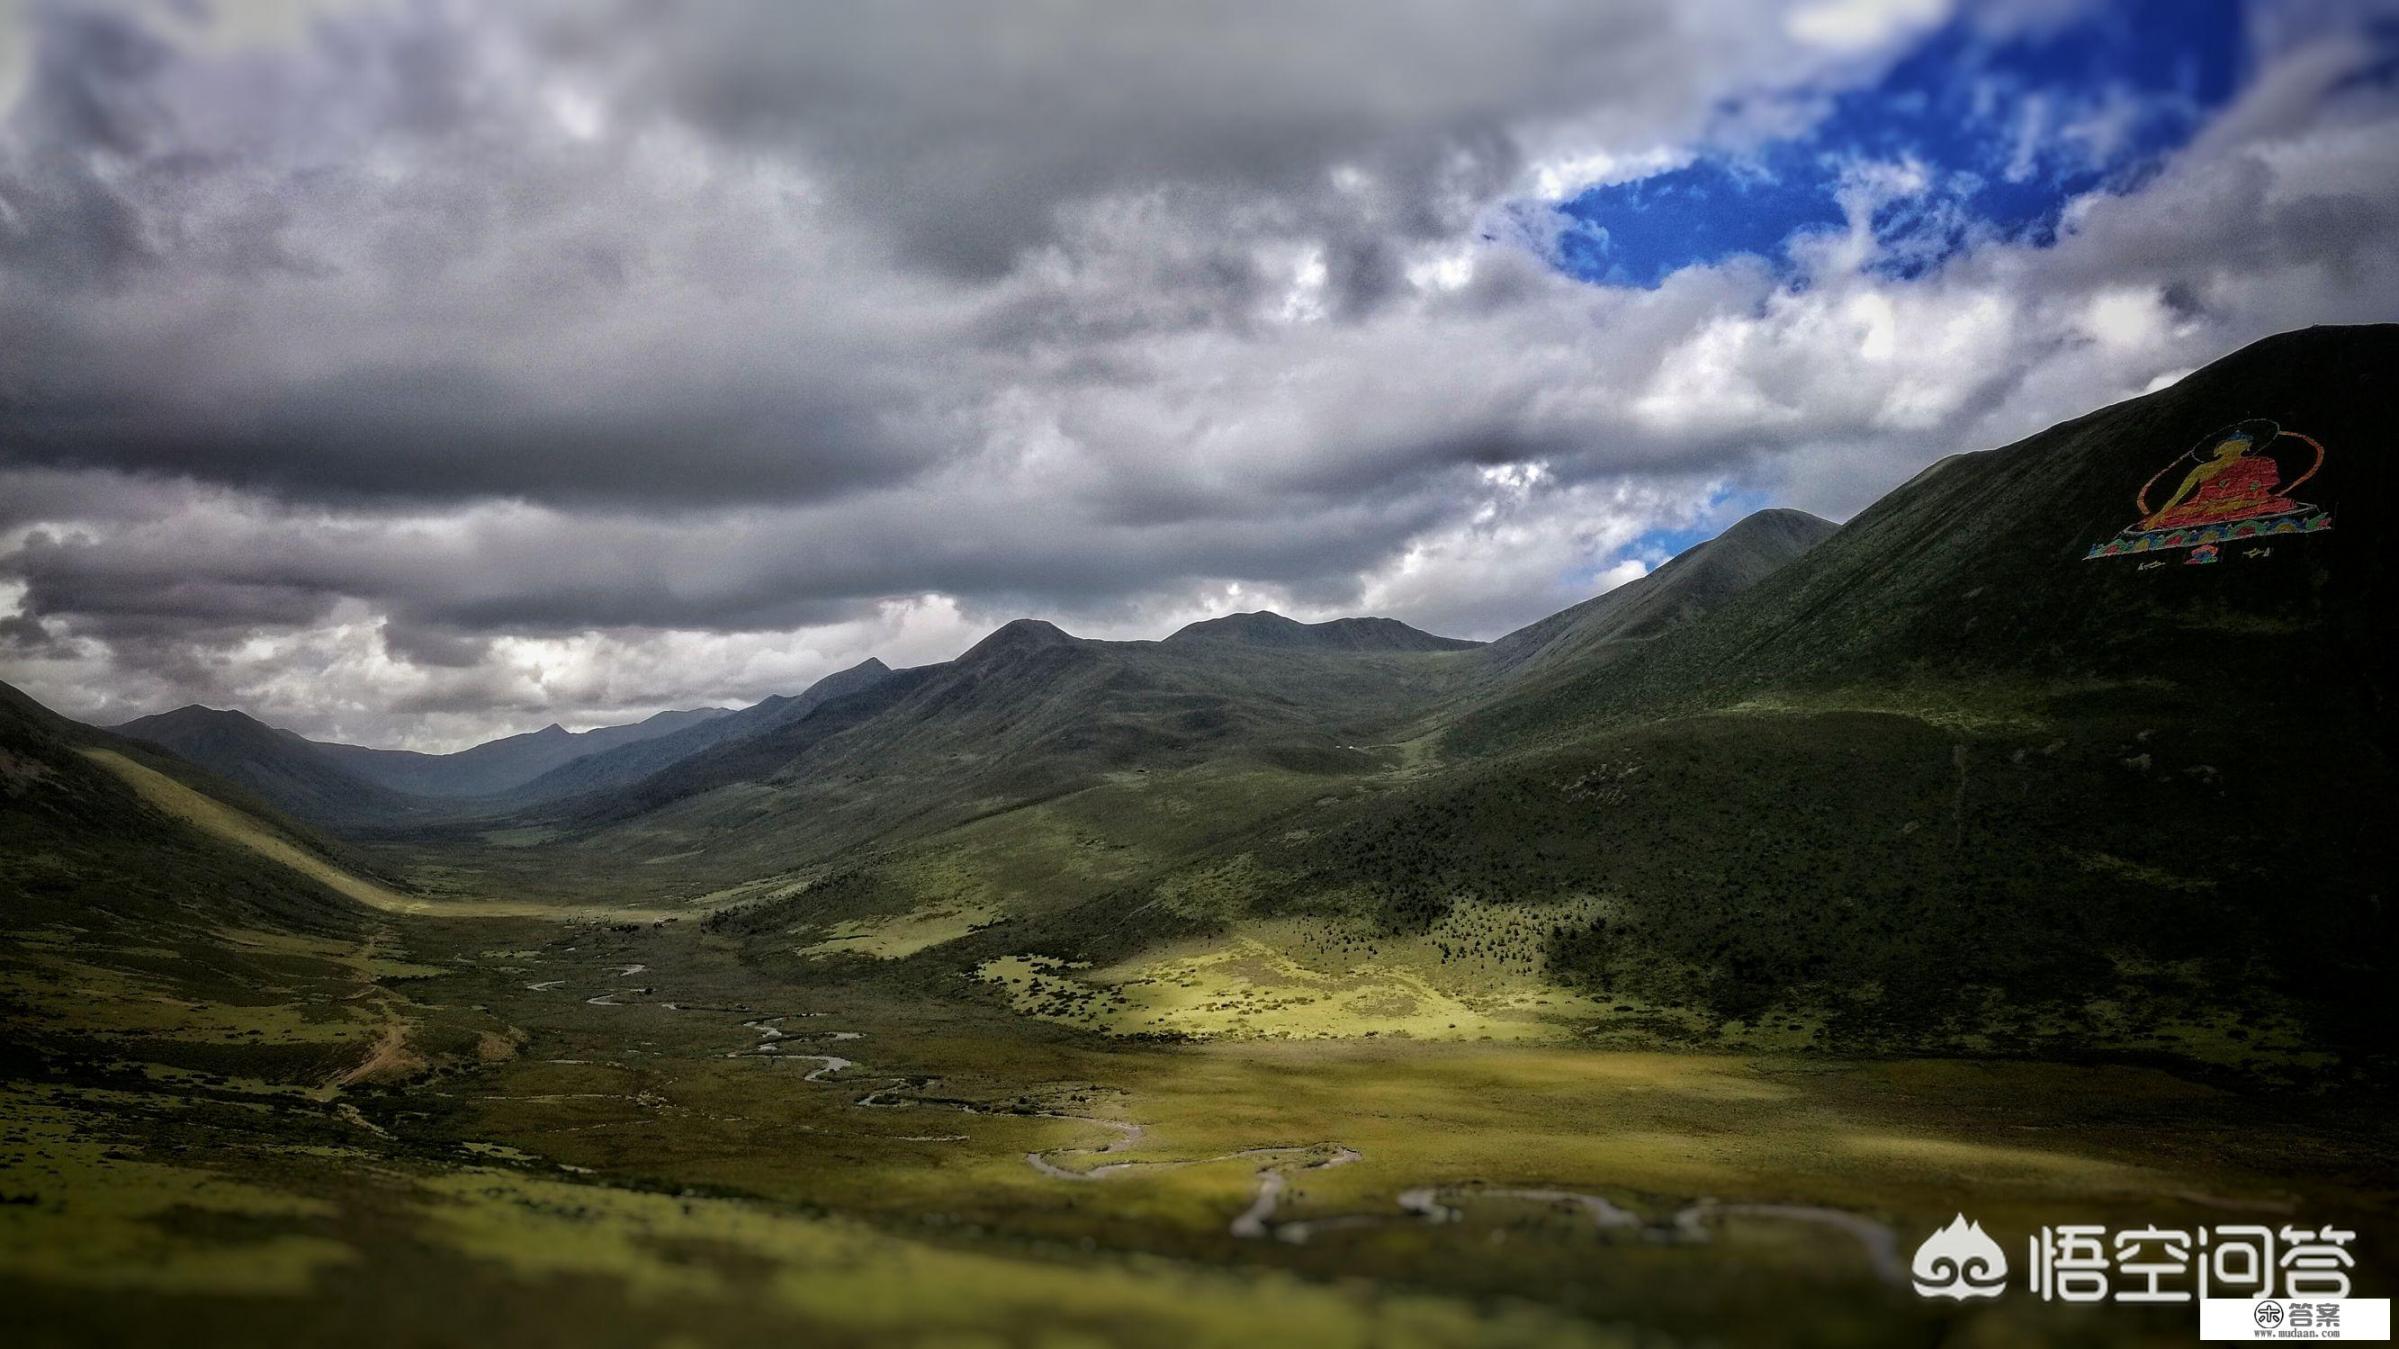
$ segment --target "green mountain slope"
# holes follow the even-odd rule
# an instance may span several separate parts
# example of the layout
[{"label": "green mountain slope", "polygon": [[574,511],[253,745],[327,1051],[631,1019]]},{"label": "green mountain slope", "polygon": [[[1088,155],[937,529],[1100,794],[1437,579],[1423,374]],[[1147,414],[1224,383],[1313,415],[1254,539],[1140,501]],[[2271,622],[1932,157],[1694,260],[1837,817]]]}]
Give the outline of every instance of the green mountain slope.
[{"label": "green mountain slope", "polygon": [[1698,619],[1808,551],[1837,530],[1832,523],[1800,511],[1778,508],[1752,513],[1719,535],[1675,556],[1648,575],[1504,636],[1488,646],[1487,656],[1501,671],[1522,675],[1574,666],[1588,668],[1612,654],[1611,645],[1655,637]]},{"label": "green mountain slope", "polygon": [[[154,1119],[166,1136],[157,1155],[181,1158],[207,1120],[228,1123],[250,1165],[290,1144],[337,1143],[365,1128],[345,1093],[491,1061],[512,1050],[511,1029],[476,1007],[414,1002],[403,988],[441,970],[409,959],[409,944],[443,913],[469,912],[393,888],[360,853],[320,837],[234,786],[149,745],[71,723],[0,684],[0,1016],[9,1027],[0,1072],[15,1088],[18,1204],[42,1185],[48,1212],[67,1211],[64,1230],[82,1234],[109,1223],[125,1182],[57,1194],[62,1179],[90,1173],[62,1160],[79,1141],[54,1135],[27,1142],[34,1100],[124,1103],[127,1120]],[[222,1173],[192,1173],[163,1204],[240,1187]],[[80,1146],[121,1148],[128,1136],[109,1131]]]},{"label": "green mountain slope", "polygon": [[449,812],[443,803],[402,793],[371,781],[349,769],[325,749],[289,732],[272,728],[238,711],[208,709],[195,705],[139,719],[113,728],[116,734],[163,748],[255,794],[284,812],[323,827],[342,830],[434,819]]},{"label": "green mountain slope", "polygon": [[[693,757],[645,781],[562,802],[546,818],[610,857],[677,849],[718,880],[832,858],[859,845],[889,846],[1084,793],[1091,799],[1025,818],[1020,839],[996,824],[959,848],[958,869],[977,870],[976,847],[998,846],[1027,855],[993,866],[1053,899],[1090,894],[1098,877],[1182,863],[1197,849],[1272,820],[1291,803],[1380,777],[1417,757],[1409,742],[1510,671],[1493,646],[1434,636],[1388,619],[1355,618],[1308,625],[1265,611],[1194,623],[1160,642],[1090,642],[1030,619],[1008,625],[953,663],[896,673],[863,696],[838,700],[811,716]],[[1830,527],[1796,512],[1766,512],[1632,584],[1509,641],[1570,651],[1695,618]],[[1073,823],[1086,808],[1105,818],[1147,814],[1129,837],[1111,832],[1112,861],[1097,872],[1055,838],[1115,827]]]},{"label": "green mountain slope", "polygon": [[51,712],[13,688],[0,683],[0,895],[8,930],[22,933],[49,926],[80,930],[260,924],[289,931],[347,935],[357,929],[363,912],[292,870],[212,838],[160,811],[92,756],[116,754],[251,815],[284,843],[329,861],[356,867],[358,861],[231,786],[148,746],[77,724]]},{"label": "green mountain slope", "polygon": [[1358,746],[1433,708],[1468,676],[1471,651],[1329,650],[1211,639],[1106,643],[1076,638],[1035,619],[1005,625],[952,663],[897,672],[859,693],[833,699],[793,722],[693,756],[633,786],[561,803],[553,818],[572,829],[615,833],[592,841],[603,847],[658,846],[659,837],[707,841],[707,866],[787,865],[894,835],[915,836],[1129,775],[1176,771],[1207,763],[1242,763],[1279,772],[1337,774],[1362,770],[1377,760]]}]

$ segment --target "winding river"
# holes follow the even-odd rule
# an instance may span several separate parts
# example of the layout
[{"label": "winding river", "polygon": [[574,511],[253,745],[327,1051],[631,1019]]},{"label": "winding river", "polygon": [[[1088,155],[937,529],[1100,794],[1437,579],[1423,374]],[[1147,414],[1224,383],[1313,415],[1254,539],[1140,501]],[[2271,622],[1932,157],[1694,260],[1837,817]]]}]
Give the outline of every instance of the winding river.
[{"label": "winding river", "polygon": [[[1877,1278],[1893,1286],[1906,1286],[1907,1274],[1891,1227],[1853,1212],[1816,1205],[1696,1200],[1653,1222],[1603,1195],[1557,1187],[1494,1186],[1464,1181],[1423,1185],[1401,1190],[1390,1211],[1347,1213],[1292,1219],[1277,1216],[1295,1176],[1363,1162],[1359,1150],[1334,1142],[1259,1146],[1205,1157],[1174,1159],[1124,1158],[1147,1135],[1144,1124],[1062,1111],[1000,1110],[970,1101],[922,1095],[934,1078],[891,1078],[855,1097],[852,1106],[869,1109],[935,1108],[978,1116],[1006,1114],[1081,1124],[1115,1135],[1099,1145],[1070,1145],[1025,1152],[1024,1161],[1040,1176],[1063,1184],[1088,1185],[1146,1170],[1174,1169],[1260,1159],[1250,1203],[1226,1225],[1233,1238],[1302,1244],[1323,1233],[1395,1223],[1449,1224],[1464,1221],[1470,1209],[1495,1203],[1545,1205],[1576,1212],[1595,1232],[1622,1234],[1660,1243],[1699,1245],[1713,1241],[1713,1225],[1727,1218],[1805,1223],[1837,1232],[1854,1241]],[[790,1052],[782,1022],[819,1013],[788,1013],[743,1021],[758,1040],[727,1055],[803,1060],[818,1065],[801,1076],[805,1083],[827,1084],[858,1064],[839,1054]],[[861,1032],[834,1029],[807,1038],[843,1042],[864,1038]],[[964,1134],[902,1136],[901,1142],[962,1142]],[[588,1000],[595,1005],[621,1006],[609,992]]]}]

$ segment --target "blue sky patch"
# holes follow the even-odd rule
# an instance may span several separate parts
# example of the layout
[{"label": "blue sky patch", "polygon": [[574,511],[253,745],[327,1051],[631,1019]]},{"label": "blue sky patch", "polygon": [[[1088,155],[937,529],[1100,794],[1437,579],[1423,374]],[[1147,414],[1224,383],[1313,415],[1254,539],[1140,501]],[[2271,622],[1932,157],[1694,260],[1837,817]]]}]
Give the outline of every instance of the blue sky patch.
[{"label": "blue sky patch", "polygon": [[1603,576],[1623,559],[1639,559],[1652,570],[1690,548],[1718,536],[1733,523],[1773,503],[1765,493],[1754,490],[1727,490],[1716,493],[1695,522],[1677,526],[1658,526],[1641,533],[1623,547],[1608,555],[1608,560],[1569,572],[1560,579],[1568,589],[1588,589],[1596,586]]},{"label": "blue sky patch", "polygon": [[1725,525],[1655,528],[1642,533],[1620,552],[1622,556],[1642,559],[1652,569],[1682,552],[1721,533]]},{"label": "blue sky patch", "polygon": [[1603,284],[1653,287],[1677,270],[1751,253],[1791,272],[1790,245],[1797,235],[1850,230],[1854,215],[1874,235],[1876,270],[1902,277],[1921,275],[1982,238],[2052,242],[2065,204],[2089,191],[2133,189],[2232,97],[2245,73],[2241,0],[2116,0],[2058,27],[1993,38],[1963,18],[1933,32],[1868,86],[1831,94],[1823,115],[1798,135],[1747,146],[1717,145],[1682,167],[1586,192],[1563,204],[1558,262],[1575,276]]}]

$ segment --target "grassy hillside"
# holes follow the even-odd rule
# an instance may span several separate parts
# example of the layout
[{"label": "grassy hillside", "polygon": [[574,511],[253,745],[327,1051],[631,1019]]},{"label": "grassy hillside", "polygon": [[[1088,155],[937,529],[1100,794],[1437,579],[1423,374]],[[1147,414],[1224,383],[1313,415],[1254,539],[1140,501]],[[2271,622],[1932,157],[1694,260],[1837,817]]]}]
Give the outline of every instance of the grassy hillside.
[{"label": "grassy hillside", "polygon": [[[468,1006],[427,1006],[407,996],[406,985],[440,972],[409,958],[432,921],[529,922],[555,930],[559,918],[657,917],[519,903],[464,904],[413,894],[353,849],[319,836],[233,786],[147,745],[69,722],[0,684],[0,971],[0,1010],[11,1030],[0,1060],[0,1090],[29,1110],[22,1084],[74,1082],[103,1101],[161,1087],[257,1112],[273,1101],[276,1117],[246,1123],[253,1136],[349,1132],[355,1125],[328,1120],[342,1090],[490,1061],[514,1051],[504,1026]],[[67,1228],[80,1241],[108,1229],[106,1201],[70,1209]]]},{"label": "grassy hillside", "polygon": [[[965,917],[1069,908],[1223,854],[1356,793],[1379,794],[1430,769],[1424,731],[1509,673],[1492,648],[1433,636],[1380,619],[1306,625],[1264,612],[1207,621],[1157,643],[1086,642],[1034,621],[1010,625],[953,664],[901,672],[862,696],[838,700],[809,717],[690,759],[632,788],[590,795],[543,822],[557,843],[510,858],[478,858],[504,876],[564,868],[599,885],[625,875],[679,892],[787,893],[814,874],[882,877],[862,885],[821,887],[778,906],[785,919],[816,914],[847,931],[931,905],[928,930],[972,927]],[[1698,618],[1829,528],[1797,512],[1767,512],[1621,590],[1499,645],[1555,648],[1562,665],[1571,651]],[[1121,935],[1156,932],[1168,915],[1155,909]],[[657,871],[625,873],[623,862],[672,858]]]},{"label": "grassy hillside", "polygon": [[[433,1064],[471,1060],[488,1028],[470,1014],[417,1009],[385,982],[414,973],[392,932],[362,895],[392,892],[355,855],[310,833],[232,787],[142,744],[75,725],[0,685],[0,952],[0,1008],[11,1028],[0,1078],[56,1080],[62,1073],[116,1087],[145,1080],[188,1081],[201,1089],[311,1091],[389,1063]],[[217,825],[238,821],[238,838]]]},{"label": "grassy hillside", "polygon": [[580,848],[624,855],[698,849],[689,860],[698,875],[738,878],[828,858],[844,849],[914,838],[1126,778],[1234,763],[1260,772],[1333,777],[1377,769],[1391,754],[1381,743],[1394,728],[1426,713],[1467,676],[1471,652],[1319,650],[1225,641],[1103,642],[1074,638],[1045,623],[1025,619],[1005,626],[953,663],[899,672],[860,693],[829,701],[801,719],[688,758],[628,789],[562,803],[551,822],[582,837]]},{"label": "grassy hillside", "polygon": [[[1007,625],[953,663],[898,673],[863,692],[685,759],[640,782],[600,787],[541,817],[607,851],[706,844],[710,864],[784,866],[831,857],[849,847],[912,838],[1081,791],[1123,789],[1126,775],[1162,774],[1153,796],[1173,797],[1186,770],[1218,819],[1252,823],[1273,816],[1293,787],[1276,779],[1294,774],[1317,780],[1308,797],[1343,779],[1375,776],[1418,756],[1411,743],[1477,691],[1521,670],[1587,664],[1601,648],[1695,620],[1801,551],[1829,525],[1797,512],[1764,512],[1633,583],[1488,647],[1369,617],[1305,625],[1271,612],[1237,614],[1190,625],[1160,642],[1088,642],[1031,619]],[[1252,784],[1254,800],[1217,789],[1229,774]]]},{"label": "grassy hillside", "polygon": [[1495,667],[1517,678],[1535,678],[1543,674],[1586,675],[1622,649],[1621,644],[1652,638],[1694,622],[1794,560],[1835,532],[1833,523],[1794,509],[1770,509],[1750,515],[1715,537],[1682,552],[1646,576],[1522,628],[1490,644],[1486,654]]},{"label": "grassy hillside", "polygon": [[262,923],[299,931],[340,934],[356,930],[360,913],[296,872],[184,825],[93,756],[103,755],[199,796],[234,802],[274,844],[325,864],[359,866],[357,859],[274,814],[266,805],[144,745],[69,722],[5,685],[0,685],[0,790],[8,808],[0,813],[0,896],[7,896],[7,926],[19,933],[50,925],[86,929],[177,923]]}]

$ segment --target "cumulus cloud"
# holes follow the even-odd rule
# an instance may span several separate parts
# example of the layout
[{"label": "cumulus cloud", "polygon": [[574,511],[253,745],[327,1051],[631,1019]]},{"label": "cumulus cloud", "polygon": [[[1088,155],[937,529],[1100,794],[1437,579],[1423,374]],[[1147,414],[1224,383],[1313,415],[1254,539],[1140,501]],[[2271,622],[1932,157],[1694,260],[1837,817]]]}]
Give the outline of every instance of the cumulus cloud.
[{"label": "cumulus cloud", "polygon": [[[1956,195],[1904,154],[1859,157],[1843,181],[1847,225],[1626,288],[1591,283],[1560,268],[1561,199],[1805,125],[1827,90],[1867,81],[1954,13],[1946,4],[1320,5],[1264,10],[1196,4],[650,6],[383,0],[228,9],[26,0],[0,15],[0,675],[102,721],[194,700],[243,705],[305,732],[426,746],[787,691],[872,653],[898,665],[952,655],[997,621],[1036,612],[1094,636],[1151,636],[1228,607],[1381,614],[1488,637],[1639,574],[1646,535],[1726,524],[1731,502],[1770,499],[1843,516],[1939,455],[2008,440],[2288,325],[2386,317],[2399,291],[2394,113],[2377,40],[2348,7],[2266,6],[2250,23],[2255,78],[2153,177],[2073,204],[2052,241],[1941,223],[1942,252],[1893,267],[1892,213],[1952,211]],[[2029,153],[2086,154],[2138,111],[2099,89]],[[1995,32],[2067,21],[2072,4],[1973,5],[1963,18]]]}]

